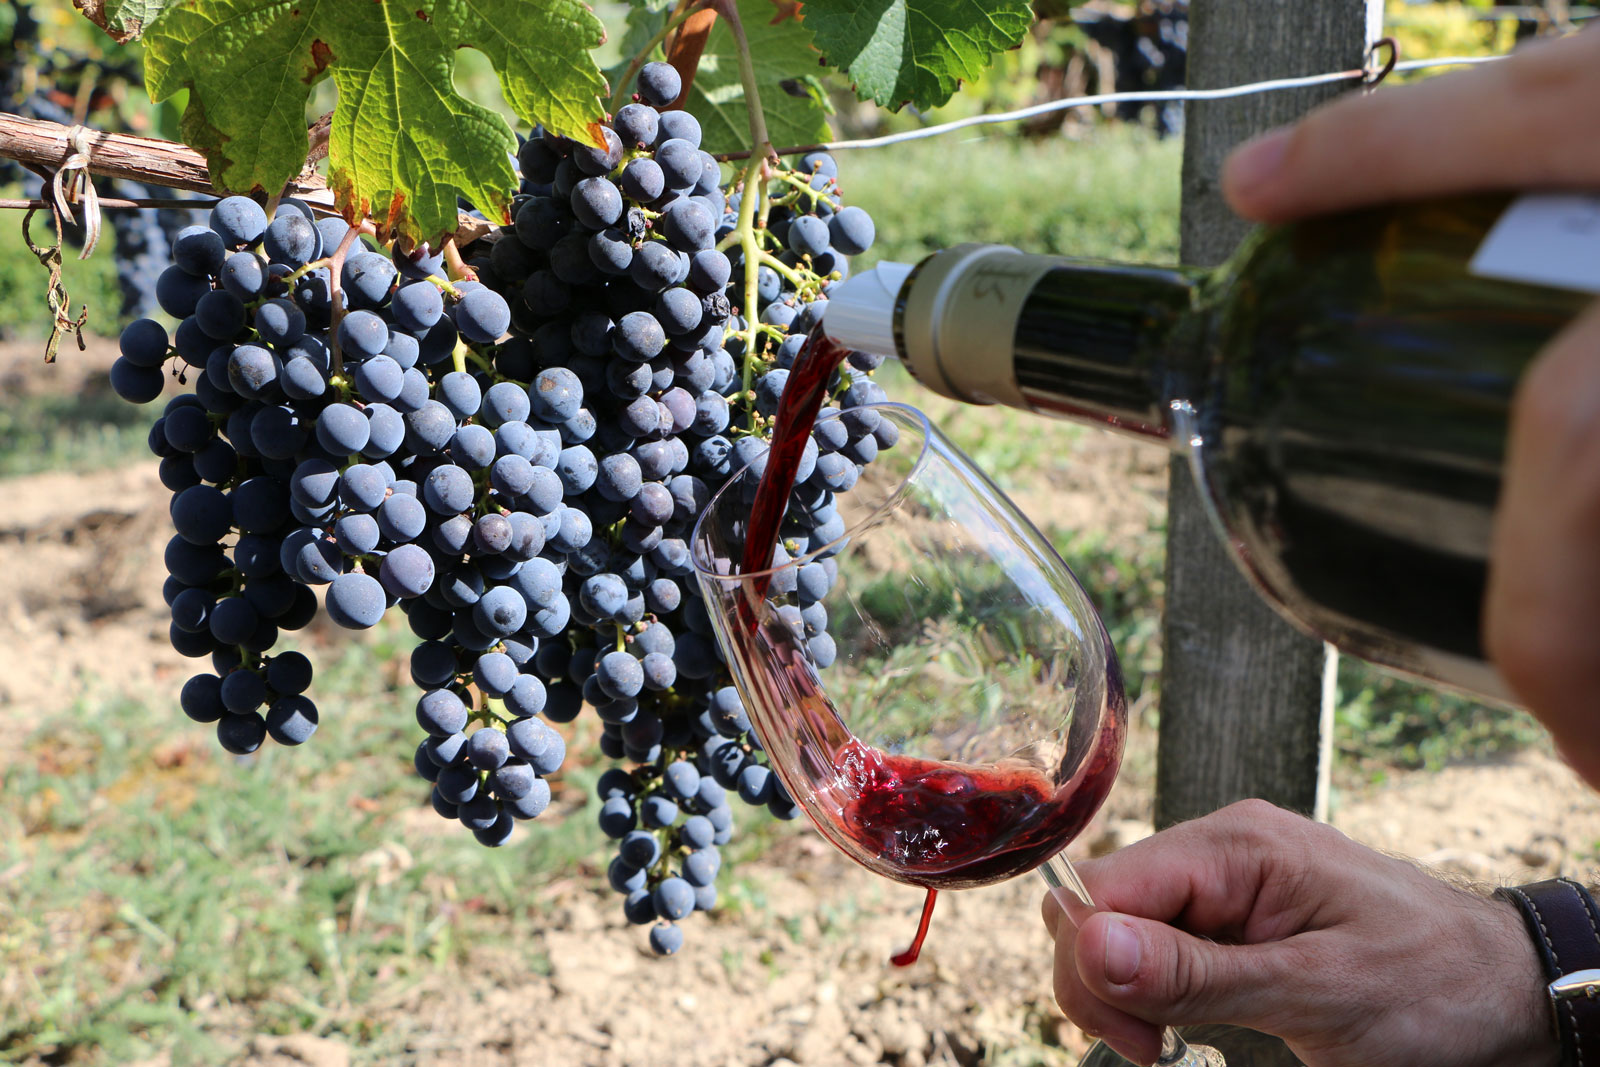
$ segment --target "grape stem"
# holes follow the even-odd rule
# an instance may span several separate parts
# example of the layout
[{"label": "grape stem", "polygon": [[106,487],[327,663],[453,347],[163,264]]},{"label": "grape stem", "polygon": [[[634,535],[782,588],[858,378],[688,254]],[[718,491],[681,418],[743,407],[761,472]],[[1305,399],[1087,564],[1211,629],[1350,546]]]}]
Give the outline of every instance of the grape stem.
[{"label": "grape stem", "polygon": [[789,195],[796,199],[803,194],[809,197],[813,205],[824,198],[826,194],[813,188],[808,180],[804,178],[797,172],[783,172],[778,176],[780,180],[792,186],[795,192]]},{"label": "grape stem", "polygon": [[436,275],[429,275],[427,279],[441,289],[441,291],[453,298],[459,299],[462,295],[458,288],[449,279]]},{"label": "grape stem", "polygon": [[465,263],[460,253],[458,244],[453,237],[445,240],[441,249],[449,277],[453,281],[477,281],[476,272]]},{"label": "grape stem", "polygon": [[[764,229],[767,216],[767,162],[774,157],[761,103],[752,56],[735,0],[713,0],[712,7],[726,20],[735,42],[753,149],[745,168],[736,235],[743,254],[744,284],[745,349],[741,369],[741,392],[748,397],[754,363],[759,357],[757,343],[760,333],[757,312],[760,259],[762,251],[757,239],[757,201],[761,202],[759,225]],[[748,413],[754,419],[753,405]]]},{"label": "grape stem", "polygon": [[613,116],[628,101],[629,89],[640,68],[646,63],[653,52],[662,45],[668,35],[675,30],[693,14],[704,7],[704,3],[697,2],[691,4],[673,15],[649,41],[634,56],[620,78],[607,106],[609,114]]},{"label": "grape stem", "polygon": [[338,328],[343,317],[342,296],[340,281],[345,260],[358,235],[366,225],[350,226],[335,252],[329,259],[330,289],[330,315],[329,336],[332,351],[331,374],[336,376],[343,374],[343,362],[341,349],[338,342]]},{"label": "grape stem", "polygon": [[809,283],[795,270],[770,253],[764,250],[759,250],[758,256],[761,263],[770,267],[795,285],[797,291],[802,291],[808,287]]},{"label": "grape stem", "polygon": [[745,318],[744,345],[741,373],[741,394],[749,394],[752,367],[758,356],[756,346],[759,324],[757,318],[760,249],[756,241],[754,226],[757,199],[765,196],[765,184],[761,176],[764,169],[764,158],[753,153],[745,169],[736,235],[743,254],[744,280],[744,306],[742,310]]},{"label": "grape stem", "polygon": [[752,157],[768,157],[773,155],[772,147],[762,109],[752,56],[735,0],[714,0],[713,5],[720,15],[727,21],[736,45],[740,73],[753,147]]}]

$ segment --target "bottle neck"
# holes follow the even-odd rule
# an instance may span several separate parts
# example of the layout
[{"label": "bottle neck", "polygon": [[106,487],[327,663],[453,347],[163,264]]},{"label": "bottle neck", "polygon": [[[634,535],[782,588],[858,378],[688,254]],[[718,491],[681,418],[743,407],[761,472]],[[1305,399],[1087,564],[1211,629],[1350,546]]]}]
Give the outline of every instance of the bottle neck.
[{"label": "bottle neck", "polygon": [[932,390],[962,402],[1005,405],[1102,426],[1143,438],[1169,439],[1171,401],[1187,398],[1198,373],[1196,362],[1205,319],[1195,311],[1206,271],[1140,267],[1030,255],[994,246],[962,246],[924,260],[901,288],[894,321],[896,347],[909,371]]}]

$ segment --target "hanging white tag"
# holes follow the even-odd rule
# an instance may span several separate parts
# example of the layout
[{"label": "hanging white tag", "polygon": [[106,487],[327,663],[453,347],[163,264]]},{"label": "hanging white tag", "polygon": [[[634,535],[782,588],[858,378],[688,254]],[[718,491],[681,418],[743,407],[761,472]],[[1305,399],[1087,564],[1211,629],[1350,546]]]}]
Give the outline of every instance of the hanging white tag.
[{"label": "hanging white tag", "polygon": [[1521,197],[1500,218],[1476,254],[1469,268],[1477,275],[1560,288],[1600,292],[1600,194],[1534,194]]}]

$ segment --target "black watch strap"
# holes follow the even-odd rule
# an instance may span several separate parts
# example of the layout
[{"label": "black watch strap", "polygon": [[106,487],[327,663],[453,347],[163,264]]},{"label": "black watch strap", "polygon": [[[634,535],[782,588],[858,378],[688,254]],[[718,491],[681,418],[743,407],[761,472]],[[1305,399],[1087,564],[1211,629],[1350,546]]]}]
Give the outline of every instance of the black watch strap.
[{"label": "black watch strap", "polygon": [[1499,890],[1495,894],[1518,905],[1544,969],[1562,1046],[1564,1067],[1600,1067],[1600,910],[1586,888],[1571,879],[1559,878]]}]

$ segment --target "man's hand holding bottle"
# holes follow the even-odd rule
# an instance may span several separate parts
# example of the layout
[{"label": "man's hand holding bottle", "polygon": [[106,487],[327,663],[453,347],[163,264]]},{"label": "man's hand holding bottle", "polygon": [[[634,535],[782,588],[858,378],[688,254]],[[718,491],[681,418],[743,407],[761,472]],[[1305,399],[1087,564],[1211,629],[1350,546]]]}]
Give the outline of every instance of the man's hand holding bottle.
[{"label": "man's hand holding bottle", "polygon": [[[1232,1022],[1280,1035],[1310,1067],[1376,1067],[1430,1064],[1555,1065],[1560,1058],[1537,956],[1514,907],[1465,892],[1322,827],[1259,802],[1244,802],[1081,867],[1092,894],[1108,909],[1075,928],[1051,897],[1044,901],[1044,920],[1056,942],[1055,992],[1070,1018],[1135,1061],[1150,1063],[1157,1055],[1159,1023]],[[1531,46],[1503,63],[1340,101],[1237,150],[1224,172],[1224,188],[1236,212],[1272,223],[1372,204],[1456,193],[1529,189],[1600,190],[1600,29]],[[1505,487],[1497,515],[1485,627],[1488,649],[1502,675],[1589,783],[1600,788],[1600,308],[1599,304],[1546,350],[1523,380],[1514,405]]]}]

